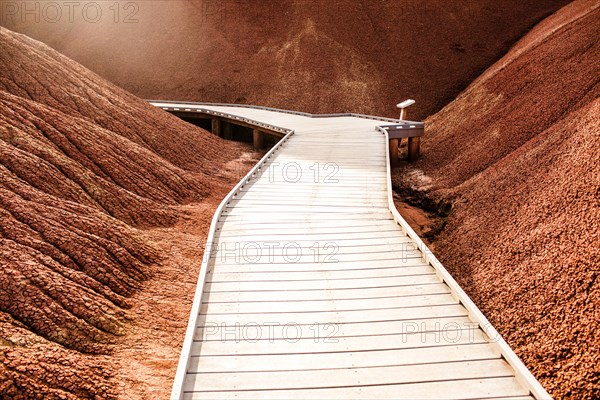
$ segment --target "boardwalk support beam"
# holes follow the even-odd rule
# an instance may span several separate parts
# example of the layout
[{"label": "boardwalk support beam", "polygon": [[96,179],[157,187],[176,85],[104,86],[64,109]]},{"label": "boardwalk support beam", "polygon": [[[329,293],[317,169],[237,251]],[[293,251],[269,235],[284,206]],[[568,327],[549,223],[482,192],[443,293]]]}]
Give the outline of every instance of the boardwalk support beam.
[{"label": "boardwalk support beam", "polygon": [[254,147],[256,150],[260,150],[264,148],[264,132],[263,132],[258,129],[253,129],[253,143]]},{"label": "boardwalk support beam", "polygon": [[222,130],[223,132],[223,138],[227,140],[232,140],[233,138],[233,124],[229,123],[230,122],[225,122]]},{"label": "boardwalk support beam", "polygon": [[213,117],[212,120],[212,127],[211,132],[217,136],[222,137],[221,126],[221,121],[219,118]]},{"label": "boardwalk support beam", "polygon": [[408,140],[408,160],[412,162],[412,161],[416,161],[419,157],[420,153],[420,137],[409,137]]},{"label": "boardwalk support beam", "polygon": [[393,168],[397,167],[398,163],[399,153],[399,143],[400,139],[390,139],[389,144],[389,152],[391,167]]}]

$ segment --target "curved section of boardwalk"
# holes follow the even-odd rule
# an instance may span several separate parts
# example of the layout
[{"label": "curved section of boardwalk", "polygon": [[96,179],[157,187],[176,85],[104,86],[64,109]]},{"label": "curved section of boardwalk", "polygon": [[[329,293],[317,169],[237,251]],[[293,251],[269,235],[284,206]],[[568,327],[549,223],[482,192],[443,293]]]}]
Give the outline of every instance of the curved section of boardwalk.
[{"label": "curved section of boardwalk", "polygon": [[[524,398],[549,397],[418,238],[390,206],[389,177],[386,136],[375,129],[382,121],[352,117],[315,118],[262,109],[188,104],[184,106],[239,117],[292,130],[285,140],[221,208],[214,220],[194,308],[173,391],[173,398],[196,399],[265,398],[271,399],[436,398]],[[173,105],[155,103],[166,108]]]}]

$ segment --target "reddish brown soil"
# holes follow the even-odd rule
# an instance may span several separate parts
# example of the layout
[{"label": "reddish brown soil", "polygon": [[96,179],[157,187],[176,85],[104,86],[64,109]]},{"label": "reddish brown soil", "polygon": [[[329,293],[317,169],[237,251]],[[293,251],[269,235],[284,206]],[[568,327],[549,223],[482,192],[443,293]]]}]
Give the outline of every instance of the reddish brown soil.
[{"label": "reddish brown soil", "polygon": [[435,250],[435,243],[431,240],[443,229],[444,219],[433,212],[426,211],[423,208],[412,205],[403,198],[395,193],[394,194],[394,202],[397,210],[403,218],[422,239],[431,250]]},{"label": "reddish brown soil", "polygon": [[34,15],[26,16],[20,11],[13,17],[5,14],[3,25],[42,41],[137,95],[147,98],[259,104],[312,112],[363,112],[397,117],[396,102],[411,97],[417,100],[409,116],[420,119],[435,112],[450,101],[475,78],[507,51],[509,47],[537,22],[569,1],[565,0],[452,0],[387,0],[383,1],[357,0],[314,1],[302,0],[254,1],[166,0],[133,2],[140,7],[129,24],[124,19],[134,9],[122,10],[115,24],[113,2],[104,2],[100,20],[96,23],[84,22],[79,9],[75,23],[69,23],[66,8],[61,22],[34,22]]},{"label": "reddish brown soil", "polygon": [[513,50],[487,71],[453,102],[428,120],[428,132],[424,142],[424,157],[414,165],[406,165],[393,174],[397,187],[442,205],[453,205],[445,228],[435,243],[439,257],[550,393],[557,398],[600,398],[600,294],[598,276],[600,268],[600,56],[600,8],[597,1],[576,1],[542,23],[515,46]]},{"label": "reddish brown soil", "polygon": [[[166,398],[178,355],[196,278],[206,229],[215,204],[251,159],[243,147],[222,141],[156,110],[40,44],[0,29],[0,269],[0,398]],[[448,106],[429,120],[423,160],[394,174],[397,187],[426,202],[453,206],[446,227],[434,243],[441,259],[550,392],[556,397],[595,398],[600,396],[598,261],[600,257],[599,86],[599,10],[589,11],[596,1],[578,1],[546,20]],[[126,88],[144,97],[254,103],[315,112],[351,111],[393,115],[396,100],[414,96],[420,103],[410,114],[417,119],[443,106],[535,22],[567,1],[454,2],[285,2],[249,2],[211,14],[201,7],[209,2],[141,2],[137,24],[114,24],[109,17],[95,23],[3,23],[43,40]],[[409,208],[403,213],[428,230],[427,216]]]},{"label": "reddish brown soil", "polygon": [[41,44],[0,27],[0,398],[152,398],[154,393],[165,399],[174,372],[200,263],[204,235],[218,200],[238,178],[235,174],[249,167],[246,147],[220,139],[152,107]]}]

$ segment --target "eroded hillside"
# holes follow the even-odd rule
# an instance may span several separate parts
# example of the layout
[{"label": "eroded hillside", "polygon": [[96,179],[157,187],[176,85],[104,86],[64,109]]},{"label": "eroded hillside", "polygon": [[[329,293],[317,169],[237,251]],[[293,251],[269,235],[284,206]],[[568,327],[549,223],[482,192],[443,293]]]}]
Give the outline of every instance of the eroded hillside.
[{"label": "eroded hillside", "polygon": [[299,0],[249,1],[164,0],[160,1],[130,2],[120,1],[120,13],[116,13],[114,3],[101,3],[99,19],[82,16],[85,2],[73,13],[74,23],[70,23],[68,10],[63,6],[62,18],[56,21],[36,15],[23,16],[23,7],[4,18],[3,25],[44,42],[133,93],[146,98],[258,104],[311,112],[360,112],[396,117],[395,103],[406,98],[415,98],[418,104],[410,110],[413,118],[425,118],[449,102],[476,77],[506,52],[511,45],[543,18],[569,1],[565,0],[506,0],[501,2],[490,0],[423,1],[413,0],[360,1],[352,0],[316,1]]},{"label": "eroded hillside", "polygon": [[247,164],[233,161],[244,155],[245,146],[224,141],[146,104],[40,43],[0,27],[0,277],[0,398],[132,398],[165,397],[174,373],[201,256],[204,234],[213,208]]},{"label": "eroded hillside", "polygon": [[600,296],[598,279],[600,254],[600,46],[598,40],[600,29],[600,9],[597,1],[576,1],[540,24],[453,102],[428,120],[428,132],[424,142],[424,156],[416,165],[406,165],[394,174],[397,189],[442,206],[453,205],[444,230],[435,242],[440,258],[550,393],[557,398],[597,398],[600,394],[600,366],[598,322],[600,318]]}]

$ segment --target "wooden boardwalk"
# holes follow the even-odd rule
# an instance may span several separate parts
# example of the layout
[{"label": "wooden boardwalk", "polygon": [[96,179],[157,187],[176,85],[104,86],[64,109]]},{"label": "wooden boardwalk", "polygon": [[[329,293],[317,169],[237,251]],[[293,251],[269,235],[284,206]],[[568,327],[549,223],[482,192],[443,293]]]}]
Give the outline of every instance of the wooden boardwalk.
[{"label": "wooden boardwalk", "polygon": [[[347,116],[320,118],[246,107],[183,104],[176,107],[268,125],[287,135],[223,202],[213,220],[194,304],[173,390],[172,399],[307,399],[391,398],[395,399],[504,398],[550,398],[466,295],[393,208],[389,180],[389,160],[386,135],[375,129],[387,121]],[[172,103],[152,103],[165,109],[175,107]]]}]

